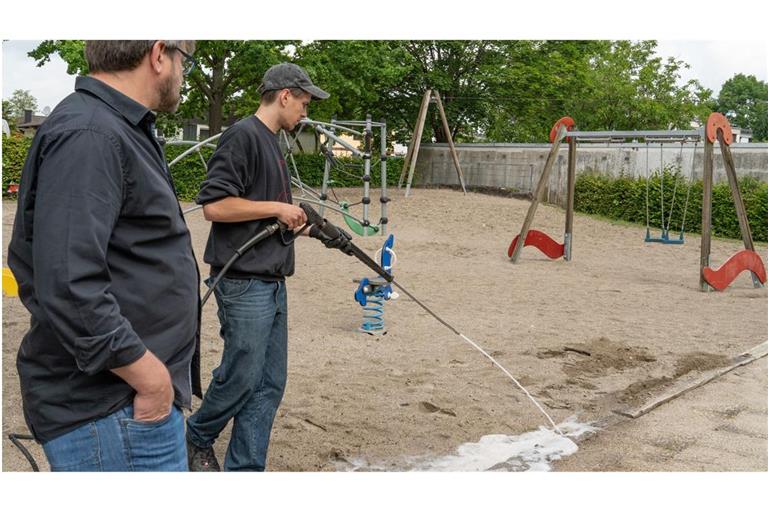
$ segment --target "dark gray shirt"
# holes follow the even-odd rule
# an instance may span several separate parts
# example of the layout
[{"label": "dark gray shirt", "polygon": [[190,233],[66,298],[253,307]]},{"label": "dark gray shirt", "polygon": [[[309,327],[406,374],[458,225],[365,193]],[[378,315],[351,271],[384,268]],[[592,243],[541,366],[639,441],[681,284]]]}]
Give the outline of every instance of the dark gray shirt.
[{"label": "dark gray shirt", "polygon": [[[208,163],[208,173],[197,198],[197,204],[204,204],[231,196],[257,201],[274,201],[292,203],[290,175],[275,134],[255,116],[249,116],[236,123],[222,134],[216,149]],[[277,281],[293,274],[295,257],[291,233],[277,232],[244,253],[227,271],[227,278],[255,278],[267,281]],[[269,224],[273,223],[275,218],[233,223],[213,222],[204,256],[205,262],[211,264],[211,274],[216,275],[242,245]]]},{"label": "dark gray shirt", "polygon": [[132,401],[135,390],[109,370],[135,362],[149,349],[170,369],[177,405],[190,408],[193,376],[199,394],[199,375],[192,375],[191,362],[199,341],[199,276],[189,234],[162,151],[151,131],[155,117],[150,110],[91,76],[77,78],[75,90],[56,107],[36,135],[23,168],[16,216],[7,260],[19,284],[20,298],[31,314],[30,329],[24,337],[17,358],[25,418],[34,436],[43,443],[97,418],[109,415]]}]

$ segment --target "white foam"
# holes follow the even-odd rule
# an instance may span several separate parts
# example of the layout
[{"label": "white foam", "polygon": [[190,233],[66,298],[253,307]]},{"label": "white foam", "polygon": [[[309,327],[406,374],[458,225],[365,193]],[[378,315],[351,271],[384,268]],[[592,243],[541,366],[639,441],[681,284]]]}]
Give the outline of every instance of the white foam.
[{"label": "white foam", "polygon": [[509,435],[497,434],[484,436],[477,442],[464,444],[458,447],[455,454],[431,459],[413,458],[405,461],[405,467],[395,463],[385,464],[370,464],[363,459],[355,459],[348,461],[353,467],[346,469],[369,471],[383,470],[416,471],[551,471],[551,462],[573,454],[579,449],[574,440],[587,433],[599,430],[590,424],[578,423],[574,415],[557,426],[565,435],[560,435],[554,430],[541,427],[537,430],[518,435]]}]

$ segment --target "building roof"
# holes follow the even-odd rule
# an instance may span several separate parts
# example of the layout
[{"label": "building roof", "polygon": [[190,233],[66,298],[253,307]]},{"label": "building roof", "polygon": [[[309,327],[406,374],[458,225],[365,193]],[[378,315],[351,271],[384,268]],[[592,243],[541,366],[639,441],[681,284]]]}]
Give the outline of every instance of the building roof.
[{"label": "building roof", "polygon": [[37,128],[42,125],[42,124],[47,118],[47,116],[32,115],[32,118],[30,122],[20,123],[17,124],[17,128],[21,129],[24,128]]}]

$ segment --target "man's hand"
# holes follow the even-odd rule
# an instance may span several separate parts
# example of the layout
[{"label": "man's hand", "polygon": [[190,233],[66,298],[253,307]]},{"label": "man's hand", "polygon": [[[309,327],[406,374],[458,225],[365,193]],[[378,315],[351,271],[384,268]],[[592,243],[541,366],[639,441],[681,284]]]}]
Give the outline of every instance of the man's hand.
[{"label": "man's hand", "polygon": [[131,364],[118,368],[112,369],[112,372],[119,376],[136,390],[133,404],[134,408],[133,420],[149,422],[156,421],[164,418],[170,413],[174,397],[174,393],[169,372],[163,363],[148,350],[143,356]]},{"label": "man's hand", "polygon": [[303,226],[307,221],[306,214],[300,207],[287,203],[279,203],[281,206],[276,216],[278,220],[287,226],[287,228],[292,230]]}]

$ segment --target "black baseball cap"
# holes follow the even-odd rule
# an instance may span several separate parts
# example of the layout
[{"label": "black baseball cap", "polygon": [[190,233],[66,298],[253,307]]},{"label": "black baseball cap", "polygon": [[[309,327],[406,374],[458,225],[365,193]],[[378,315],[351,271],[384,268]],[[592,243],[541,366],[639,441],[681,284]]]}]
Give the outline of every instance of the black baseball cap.
[{"label": "black baseball cap", "polygon": [[313,83],[304,69],[297,65],[292,63],[282,63],[270,67],[265,73],[263,77],[262,82],[258,89],[260,93],[272,90],[281,90],[287,88],[298,88],[303,90],[311,95],[315,99],[323,100],[328,98],[330,94],[316,86]]}]

